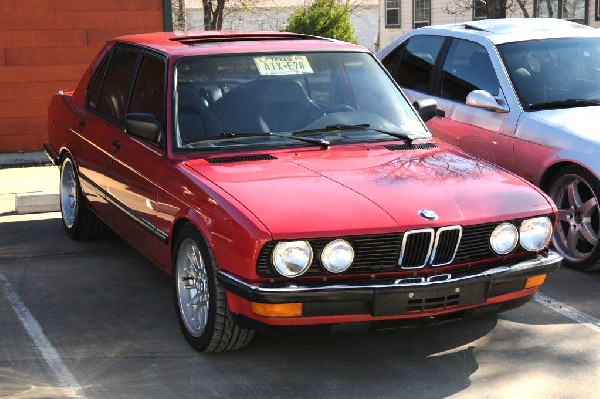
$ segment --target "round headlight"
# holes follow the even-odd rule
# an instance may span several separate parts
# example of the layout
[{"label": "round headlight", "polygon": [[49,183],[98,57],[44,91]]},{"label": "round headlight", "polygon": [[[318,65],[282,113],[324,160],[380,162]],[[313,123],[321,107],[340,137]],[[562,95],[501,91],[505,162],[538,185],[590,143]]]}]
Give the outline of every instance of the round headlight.
[{"label": "round headlight", "polygon": [[538,217],[536,218],[528,219],[523,221],[520,227],[520,243],[523,248],[529,251],[538,251],[544,248],[548,243],[552,235],[552,222],[546,217]]},{"label": "round headlight", "polygon": [[290,242],[279,242],[275,247],[272,254],[272,263],[278,273],[285,277],[296,277],[303,274],[309,267],[312,261],[313,255],[312,249],[309,243],[305,241],[292,241]]},{"label": "round headlight", "polygon": [[509,223],[502,223],[495,228],[491,235],[490,239],[490,243],[492,248],[496,253],[500,255],[504,255],[509,253],[516,247],[518,240],[518,235],[517,228],[513,225]]},{"label": "round headlight", "polygon": [[346,241],[342,239],[337,239],[327,244],[323,250],[321,256],[321,261],[326,270],[332,273],[341,273],[348,269],[354,259],[354,251],[351,245]]}]

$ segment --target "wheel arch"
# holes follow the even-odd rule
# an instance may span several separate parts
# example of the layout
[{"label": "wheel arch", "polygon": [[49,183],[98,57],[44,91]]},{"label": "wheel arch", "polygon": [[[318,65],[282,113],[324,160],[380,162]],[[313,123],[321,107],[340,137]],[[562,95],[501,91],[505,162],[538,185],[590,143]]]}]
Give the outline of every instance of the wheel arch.
[{"label": "wheel arch", "polygon": [[[202,227],[200,222],[189,213],[180,216],[176,220],[173,225],[171,234],[170,247],[170,255],[171,259],[173,259],[175,248],[175,244],[179,235],[186,225],[190,225],[194,227],[198,232],[204,243],[211,253],[213,252],[211,243],[209,237],[210,237],[208,228],[206,225]],[[172,269],[173,265],[172,264],[170,272],[174,271]]]},{"label": "wheel arch", "polygon": [[552,177],[556,175],[557,172],[565,167],[570,166],[574,166],[582,168],[595,175],[589,168],[576,162],[570,161],[561,161],[553,164],[545,170],[540,179],[539,187],[545,192],[548,193],[552,182]]}]

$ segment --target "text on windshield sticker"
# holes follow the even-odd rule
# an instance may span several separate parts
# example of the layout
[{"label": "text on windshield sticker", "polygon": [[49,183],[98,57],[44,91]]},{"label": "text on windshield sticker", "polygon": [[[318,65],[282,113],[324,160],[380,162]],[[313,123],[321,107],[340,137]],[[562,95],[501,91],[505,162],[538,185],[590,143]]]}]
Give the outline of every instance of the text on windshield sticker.
[{"label": "text on windshield sticker", "polygon": [[305,74],[312,74],[313,71],[306,57],[307,56],[292,55],[294,56],[263,56],[254,58],[255,63],[259,71],[260,75],[282,75]]}]

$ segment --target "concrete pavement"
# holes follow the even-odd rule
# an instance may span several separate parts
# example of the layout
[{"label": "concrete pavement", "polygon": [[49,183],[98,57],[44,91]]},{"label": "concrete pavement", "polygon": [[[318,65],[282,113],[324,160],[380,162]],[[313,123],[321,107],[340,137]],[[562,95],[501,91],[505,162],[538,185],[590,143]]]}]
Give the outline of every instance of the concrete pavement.
[{"label": "concrete pavement", "polygon": [[59,171],[57,167],[51,166],[49,161],[42,152],[28,153],[0,154],[0,216],[10,214],[24,214],[59,211]]}]

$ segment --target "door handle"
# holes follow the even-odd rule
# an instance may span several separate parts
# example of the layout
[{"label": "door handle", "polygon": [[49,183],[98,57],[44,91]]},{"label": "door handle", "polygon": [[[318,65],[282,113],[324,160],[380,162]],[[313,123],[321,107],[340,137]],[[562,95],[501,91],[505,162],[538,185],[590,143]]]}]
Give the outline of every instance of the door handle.
[{"label": "door handle", "polygon": [[121,147],[121,143],[117,140],[113,140],[112,143],[112,150],[113,152],[117,152]]}]

